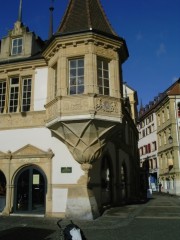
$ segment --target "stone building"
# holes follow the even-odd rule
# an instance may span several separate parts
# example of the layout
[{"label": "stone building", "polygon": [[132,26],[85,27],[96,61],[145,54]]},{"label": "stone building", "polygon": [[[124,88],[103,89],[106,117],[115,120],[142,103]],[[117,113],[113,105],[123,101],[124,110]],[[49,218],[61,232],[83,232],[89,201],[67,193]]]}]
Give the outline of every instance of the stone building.
[{"label": "stone building", "polygon": [[[92,219],[98,217],[106,207],[136,200],[139,195],[139,163],[137,142],[138,138],[138,132],[123,96],[123,89],[122,64],[128,59],[128,52],[125,40],[118,36],[112,28],[104,12],[99,0],[70,0],[60,26],[53,36],[51,28],[49,41],[44,42],[24,25],[22,19],[22,0],[19,7],[19,15],[13,29],[8,32],[7,36],[1,39],[0,62],[0,181],[2,189],[0,196],[0,211],[5,215],[14,214],[43,214],[47,216],[68,217],[75,217],[83,219]],[[49,8],[52,14],[53,7]]]},{"label": "stone building", "polygon": [[158,148],[159,170],[159,181],[162,185],[162,191],[172,194],[180,195],[180,140],[179,136],[180,132],[180,79],[173,84],[160,96],[160,100],[156,110],[157,124],[157,132]]},{"label": "stone building", "polygon": [[149,187],[153,189],[155,183],[157,188],[160,183],[162,192],[178,195],[180,195],[180,141],[179,139],[180,129],[180,80],[178,80],[174,83],[167,89],[156,97],[144,108],[140,109],[138,126],[139,134],[139,148],[141,165],[144,162],[148,162],[149,178]]},{"label": "stone building", "polygon": [[157,190],[159,174],[158,152],[157,145],[157,130],[156,115],[155,110],[158,102],[156,100],[152,101],[144,107],[140,107],[139,115],[137,127],[139,132],[139,140],[138,145],[139,149],[140,161],[140,166],[143,168],[147,168],[148,174],[148,188],[149,188],[155,191]]}]

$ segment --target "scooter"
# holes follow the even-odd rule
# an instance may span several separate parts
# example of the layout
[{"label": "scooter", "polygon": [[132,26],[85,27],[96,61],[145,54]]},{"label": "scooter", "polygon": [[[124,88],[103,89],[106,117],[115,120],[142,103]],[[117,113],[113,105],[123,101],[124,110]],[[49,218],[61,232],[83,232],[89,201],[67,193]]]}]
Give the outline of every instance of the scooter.
[{"label": "scooter", "polygon": [[72,219],[70,224],[69,224],[63,229],[60,223],[62,220],[61,218],[57,223],[58,227],[61,229],[62,235],[62,240],[87,240],[82,230],[76,225],[72,222]]}]

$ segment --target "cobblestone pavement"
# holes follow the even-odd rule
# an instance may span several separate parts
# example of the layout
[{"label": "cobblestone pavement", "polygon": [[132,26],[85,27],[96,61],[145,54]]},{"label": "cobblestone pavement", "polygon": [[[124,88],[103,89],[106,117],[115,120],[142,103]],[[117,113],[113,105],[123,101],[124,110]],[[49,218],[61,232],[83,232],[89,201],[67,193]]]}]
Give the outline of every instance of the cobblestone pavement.
[{"label": "cobblestone pavement", "polygon": [[[127,205],[122,207],[114,208],[108,210],[98,219],[91,221],[86,221],[74,220],[74,223],[78,225],[83,231],[87,239],[88,240],[121,240],[119,239],[128,240],[159,240],[160,237],[163,240],[180,239],[180,197],[176,197],[168,195],[153,193],[153,198],[146,203],[142,204]],[[8,217],[0,216],[0,240],[11,240],[15,239],[22,240],[61,240],[61,232],[56,223],[58,219],[54,218],[32,217],[12,216]],[[68,219],[62,221],[62,225],[63,229],[69,223]]]}]

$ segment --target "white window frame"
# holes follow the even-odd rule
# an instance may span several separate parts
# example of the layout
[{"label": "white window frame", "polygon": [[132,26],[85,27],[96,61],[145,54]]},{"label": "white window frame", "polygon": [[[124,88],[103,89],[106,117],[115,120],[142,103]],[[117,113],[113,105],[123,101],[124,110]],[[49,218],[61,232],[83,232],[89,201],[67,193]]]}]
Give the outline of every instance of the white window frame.
[{"label": "white window frame", "polygon": [[83,57],[79,57],[81,58],[69,59],[69,95],[82,94],[84,93],[84,59]]},{"label": "white window frame", "polygon": [[99,90],[99,94],[105,95],[109,96],[110,94],[110,81],[109,60],[107,59],[102,58],[98,57],[97,60],[97,83]]},{"label": "white window frame", "polygon": [[0,79],[0,113],[3,113],[5,111],[6,103],[6,94],[7,84],[6,80],[2,79],[1,81]]},{"label": "white window frame", "polygon": [[21,55],[23,51],[23,38],[21,37],[17,38],[12,39],[12,41],[11,54],[12,56]]}]

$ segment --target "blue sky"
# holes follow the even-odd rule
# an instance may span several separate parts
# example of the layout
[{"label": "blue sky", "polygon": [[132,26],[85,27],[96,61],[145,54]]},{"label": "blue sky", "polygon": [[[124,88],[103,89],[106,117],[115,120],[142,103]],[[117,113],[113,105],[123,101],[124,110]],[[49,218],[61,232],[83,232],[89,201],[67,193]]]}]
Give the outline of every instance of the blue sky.
[{"label": "blue sky", "polygon": [[[154,99],[154,97],[167,88],[176,80],[180,77],[180,0],[135,0],[100,0],[108,18],[113,28],[119,36],[124,38],[126,41],[130,55],[128,59],[123,65],[123,77],[127,84],[137,91],[140,104],[142,100],[143,105]],[[49,0],[23,0],[23,23],[43,39],[47,39],[49,27],[49,8],[51,1]],[[17,19],[18,15],[19,0],[9,0],[3,1],[1,0],[0,17],[0,38],[6,35],[8,30],[12,29],[14,23]],[[56,31],[58,27],[68,3],[68,0],[54,0],[54,31]]]}]

